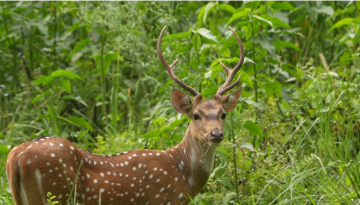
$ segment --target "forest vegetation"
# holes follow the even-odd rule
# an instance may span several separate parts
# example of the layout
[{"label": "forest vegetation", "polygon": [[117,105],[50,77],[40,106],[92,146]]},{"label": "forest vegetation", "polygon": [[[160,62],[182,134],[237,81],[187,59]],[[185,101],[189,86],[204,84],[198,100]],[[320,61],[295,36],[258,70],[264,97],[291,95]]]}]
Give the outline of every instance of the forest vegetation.
[{"label": "forest vegetation", "polygon": [[242,95],[235,109],[228,115],[224,129],[225,139],[216,152],[216,160],[209,181],[199,195],[192,200],[194,204],[360,204],[360,194],[360,1],[263,2],[257,1],[203,2],[0,2],[0,9],[0,183],[0,204],[14,204],[10,192],[5,170],[7,155],[12,148],[24,142],[43,136],[57,136],[69,139],[79,147],[92,153],[108,155],[135,149],[164,150],[175,146],[182,140],[190,119],[177,113],[171,102],[172,89],[180,89],[167,74],[156,53],[156,44],[161,29],[167,25],[162,44],[163,55],[169,63],[179,58],[175,71],[179,78],[200,92],[204,99],[211,99],[228,75],[219,64],[219,60],[232,68],[239,60],[239,47],[228,26],[233,27],[243,43],[245,51],[245,61],[239,73],[241,77],[238,88],[243,87]]}]

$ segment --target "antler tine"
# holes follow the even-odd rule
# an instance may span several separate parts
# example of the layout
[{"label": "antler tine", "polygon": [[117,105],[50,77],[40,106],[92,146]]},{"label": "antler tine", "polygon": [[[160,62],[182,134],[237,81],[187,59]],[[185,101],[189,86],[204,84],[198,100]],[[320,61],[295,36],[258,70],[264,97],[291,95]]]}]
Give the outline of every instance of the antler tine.
[{"label": "antler tine", "polygon": [[230,86],[230,84],[233,79],[235,75],[241,67],[244,61],[244,49],[242,43],[242,42],[234,30],[229,25],[229,27],[236,39],[239,45],[240,49],[240,54],[239,61],[236,66],[232,69],[229,68],[222,63],[220,59],[219,61],[221,65],[228,73],[228,77],[225,82],[218,90],[216,94],[218,95],[222,95],[227,91],[231,89],[239,82],[241,75],[239,75],[238,79],[232,84]]},{"label": "antler tine", "polygon": [[173,69],[176,64],[178,60],[177,58],[170,66],[167,62],[166,62],[162,54],[161,47],[161,42],[163,35],[164,32],[166,28],[166,26],[165,25],[160,34],[157,45],[157,52],[160,59],[160,60],[165,67],[170,77],[179,85],[184,89],[188,91],[194,96],[198,95],[198,93],[196,90],[182,82],[174,73]]}]

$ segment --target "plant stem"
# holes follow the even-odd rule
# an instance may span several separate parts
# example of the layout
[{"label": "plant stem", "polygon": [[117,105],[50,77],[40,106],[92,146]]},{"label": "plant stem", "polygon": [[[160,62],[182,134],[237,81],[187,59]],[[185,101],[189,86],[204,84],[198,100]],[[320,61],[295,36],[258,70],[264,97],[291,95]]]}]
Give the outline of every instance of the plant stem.
[{"label": "plant stem", "polygon": [[102,103],[103,111],[106,123],[105,128],[105,130],[107,130],[108,122],[107,114],[106,110],[105,99],[105,75],[104,66],[103,57],[104,53],[103,48],[104,44],[103,35],[103,28],[101,28],[101,35],[100,33],[101,39],[101,54],[100,58],[101,62],[101,73],[102,81],[101,79],[102,87]]},{"label": "plant stem", "polygon": [[[254,89],[255,87],[255,102],[258,102],[258,97],[257,82],[257,75],[256,66],[254,63],[253,67],[254,65],[254,72],[255,84]],[[253,62],[255,62],[255,49],[254,42],[252,48],[253,58]],[[251,22],[252,30],[252,36],[254,36],[253,22]]]},{"label": "plant stem", "polygon": [[[233,145],[233,159],[235,175],[235,191],[236,189],[237,200],[236,200],[240,205],[239,196],[238,185],[237,172],[236,155],[235,147]],[[233,144],[236,144],[234,132],[233,120],[232,116],[233,116],[232,112],[230,115],[231,127],[232,138]]]},{"label": "plant stem", "polygon": [[54,32],[54,36],[53,43],[54,49],[53,53],[55,60],[56,58],[56,50],[57,44],[56,40],[57,32],[57,7],[55,4],[54,11],[54,20],[55,18],[54,22],[55,20]]}]

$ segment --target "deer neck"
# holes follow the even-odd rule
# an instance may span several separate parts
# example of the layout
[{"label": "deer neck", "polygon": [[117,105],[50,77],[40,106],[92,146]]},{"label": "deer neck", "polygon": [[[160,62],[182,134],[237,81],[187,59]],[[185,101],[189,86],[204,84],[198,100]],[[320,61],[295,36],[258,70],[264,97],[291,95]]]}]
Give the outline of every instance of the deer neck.
[{"label": "deer neck", "polygon": [[191,130],[192,123],[191,121],[183,141],[180,144],[171,150],[170,152],[177,152],[173,154],[175,154],[179,173],[182,178],[187,182],[190,196],[193,197],[202,190],[209,178],[213,165],[215,156],[216,146],[211,146],[211,144],[204,144],[196,140],[195,136],[192,135]]}]

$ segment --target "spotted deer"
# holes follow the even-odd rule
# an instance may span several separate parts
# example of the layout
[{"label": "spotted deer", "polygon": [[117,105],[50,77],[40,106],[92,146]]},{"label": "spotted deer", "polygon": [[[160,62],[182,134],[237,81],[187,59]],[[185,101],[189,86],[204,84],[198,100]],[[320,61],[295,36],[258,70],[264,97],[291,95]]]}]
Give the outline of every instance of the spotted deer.
[{"label": "spotted deer", "polygon": [[242,43],[234,30],[230,27],[233,34],[236,38],[240,48],[240,60],[233,69],[229,69],[220,61],[221,66],[228,72],[228,77],[223,85],[218,90],[211,100],[205,100],[196,90],[182,82],[174,73],[173,69],[178,59],[170,65],[166,63],[161,50],[161,42],[166,25],[160,33],[157,45],[157,51],[161,62],[165,67],[169,75],[178,85],[192,94],[193,98],[178,90],[172,91],[172,101],[175,108],[179,113],[187,115],[191,120],[183,140],[176,146],[166,151],[148,150],[135,150],[109,156],[95,155],[82,150],[66,139],[58,137],[45,137],[26,142],[12,149],[8,156],[6,170],[13,198],[17,205],[36,205],[47,204],[47,193],[51,192],[61,204],[77,203],[89,205],[107,204],[172,205],[188,204],[201,190],[205,185],[209,177],[213,166],[216,148],[224,138],[223,129],[226,113],[233,110],[242,92],[242,88],[224,96],[225,92],[230,90],[239,82],[240,76],[235,82],[231,84],[236,73],[243,64],[244,54]]}]

